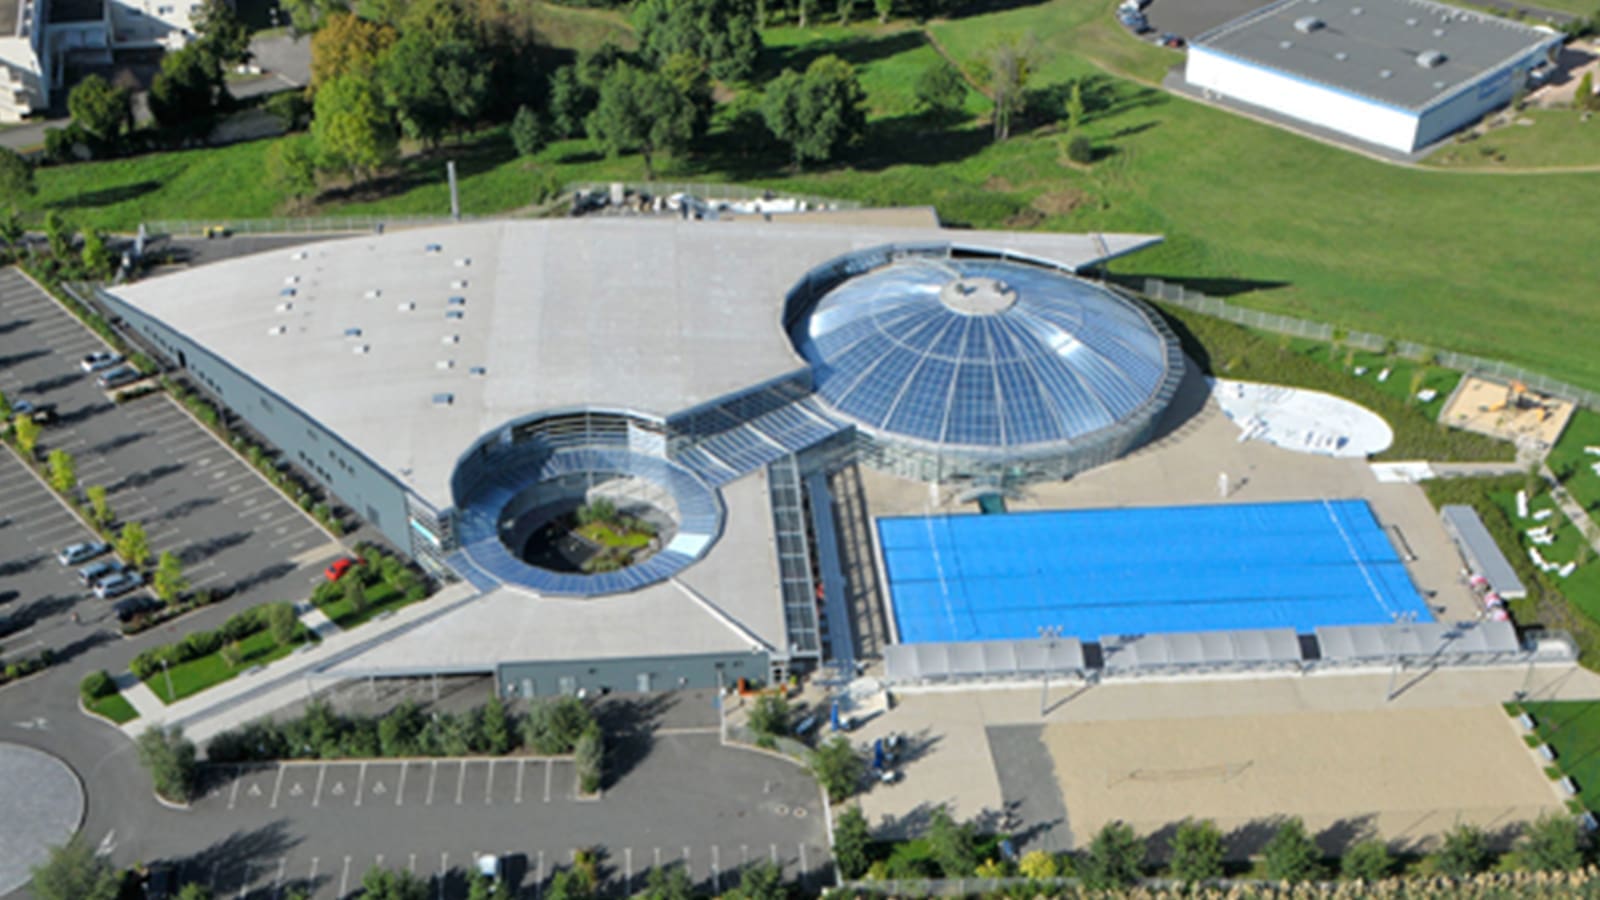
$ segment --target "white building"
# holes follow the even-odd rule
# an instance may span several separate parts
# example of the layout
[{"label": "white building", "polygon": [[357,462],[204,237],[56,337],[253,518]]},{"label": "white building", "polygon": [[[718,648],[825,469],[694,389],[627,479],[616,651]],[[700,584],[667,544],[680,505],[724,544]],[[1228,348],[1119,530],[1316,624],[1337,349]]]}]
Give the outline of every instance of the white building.
[{"label": "white building", "polygon": [[66,61],[71,57],[89,63],[110,63],[112,50],[136,48],[182,48],[193,35],[191,14],[201,6],[200,0],[0,0],[0,97],[0,122],[15,122],[49,107],[54,92],[63,89]]},{"label": "white building", "polygon": [[1564,39],[1553,31],[1424,0],[1281,0],[1194,38],[1184,72],[1188,84],[1207,92],[1389,150],[1410,153],[1434,143],[1510,101],[1534,71],[1549,64]]}]

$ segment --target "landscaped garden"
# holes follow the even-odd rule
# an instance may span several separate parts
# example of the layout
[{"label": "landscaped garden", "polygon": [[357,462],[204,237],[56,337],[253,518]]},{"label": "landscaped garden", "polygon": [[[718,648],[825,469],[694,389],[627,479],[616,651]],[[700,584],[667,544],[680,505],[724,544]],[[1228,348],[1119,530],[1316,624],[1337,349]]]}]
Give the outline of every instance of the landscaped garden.
[{"label": "landscaped garden", "polygon": [[1589,810],[1600,811],[1600,753],[1595,752],[1600,746],[1600,701],[1527,701],[1507,704],[1506,709],[1512,715],[1525,712],[1534,718],[1536,735],[1541,741],[1550,745],[1555,753],[1554,768],[1564,775],[1570,776],[1579,788],[1578,801]]},{"label": "landscaped garden", "polygon": [[521,556],[531,564],[552,570],[596,574],[618,570],[642,561],[659,550],[660,526],[640,514],[621,511],[610,498],[597,497],[573,510],[562,514],[539,526],[528,539]]},{"label": "landscaped garden", "polygon": [[118,725],[124,724],[138,717],[138,713],[127,699],[123,697],[110,675],[103,670],[90,673],[80,682],[80,694],[84,707],[90,711],[105,718]]},{"label": "landscaped garden", "polygon": [[164,702],[170,704],[289,654],[302,644],[315,641],[316,637],[299,622],[291,603],[269,603],[249,609],[231,616],[218,630],[192,632],[176,643],[150,648],[134,658],[129,668]]}]

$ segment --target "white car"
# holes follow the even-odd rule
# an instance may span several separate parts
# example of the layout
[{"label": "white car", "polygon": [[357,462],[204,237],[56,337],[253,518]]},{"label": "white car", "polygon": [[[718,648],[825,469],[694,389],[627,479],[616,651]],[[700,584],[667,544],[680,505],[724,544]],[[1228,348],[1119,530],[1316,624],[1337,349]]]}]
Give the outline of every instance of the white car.
[{"label": "white car", "polygon": [[143,577],[136,572],[130,572],[126,571],[100,581],[94,588],[95,594],[101,599],[111,599],[134,590],[143,584]]},{"label": "white car", "polygon": [[501,861],[499,856],[492,854],[478,854],[475,861],[477,873],[492,882],[498,881],[501,875]]},{"label": "white car", "polygon": [[85,355],[80,362],[80,368],[87,373],[96,373],[110,368],[123,362],[123,356],[109,351],[99,351]]}]

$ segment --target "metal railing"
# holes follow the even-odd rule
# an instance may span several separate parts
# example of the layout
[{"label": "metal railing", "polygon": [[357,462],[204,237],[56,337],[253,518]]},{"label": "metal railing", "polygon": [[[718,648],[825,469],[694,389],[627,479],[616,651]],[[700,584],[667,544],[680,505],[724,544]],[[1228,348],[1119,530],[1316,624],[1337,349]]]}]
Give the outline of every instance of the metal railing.
[{"label": "metal railing", "polygon": [[1330,342],[1337,336],[1343,345],[1371,352],[1390,351],[1403,358],[1430,361],[1440,366],[1502,380],[1517,380],[1540,392],[1571,401],[1591,409],[1600,409],[1600,393],[1593,392],[1505,362],[1452,351],[1444,351],[1415,342],[1394,340],[1379,334],[1352,330],[1343,332],[1328,324],[1243,307],[1154,278],[1145,278],[1142,293],[1156,300],[1255,329],[1291,336]]},{"label": "metal railing", "polygon": [[[154,220],[144,223],[149,234],[179,237],[205,236],[208,232],[220,229],[229,234],[287,234],[368,232],[382,229],[399,229],[451,224],[454,220],[446,216],[389,215],[263,218],[259,219],[237,219],[219,218],[196,220]],[[461,221],[469,221],[478,217],[464,215]]]},{"label": "metal railing", "polygon": [[[780,189],[773,189],[734,184],[703,182],[674,182],[653,181],[649,182],[620,182],[626,190],[636,194],[641,193],[663,197],[678,193],[687,194],[703,200],[762,200],[780,198],[792,198],[806,203],[808,207],[850,210],[862,208],[863,204],[857,201],[821,197]],[[578,182],[567,184],[562,190],[563,196],[580,192],[597,192],[608,193],[615,182]]]}]

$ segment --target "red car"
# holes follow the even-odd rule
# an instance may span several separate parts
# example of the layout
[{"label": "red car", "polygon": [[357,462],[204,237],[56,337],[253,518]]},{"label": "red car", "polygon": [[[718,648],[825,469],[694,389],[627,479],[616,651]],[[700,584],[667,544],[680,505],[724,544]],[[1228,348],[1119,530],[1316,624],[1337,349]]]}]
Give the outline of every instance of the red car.
[{"label": "red car", "polygon": [[347,573],[355,564],[355,560],[349,557],[341,557],[333,562],[326,568],[324,573],[327,580],[331,582],[337,581]]}]

